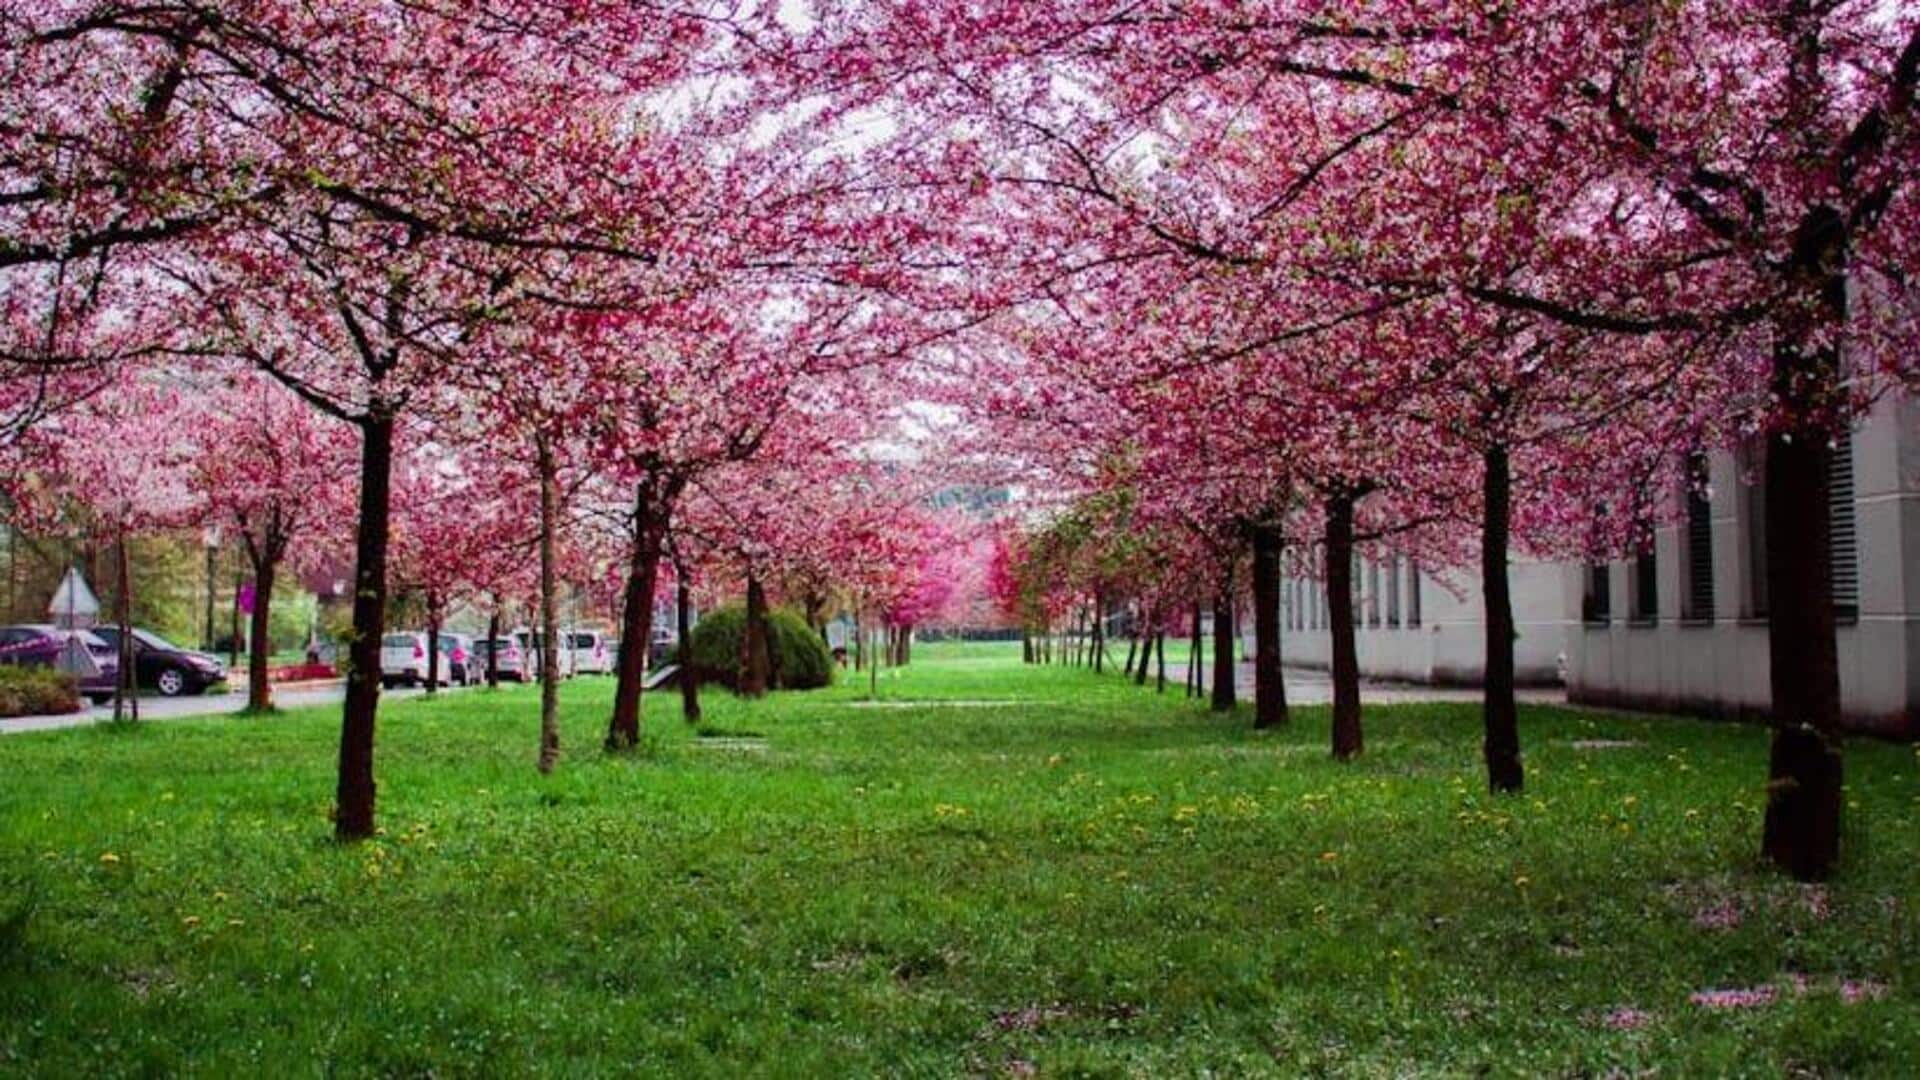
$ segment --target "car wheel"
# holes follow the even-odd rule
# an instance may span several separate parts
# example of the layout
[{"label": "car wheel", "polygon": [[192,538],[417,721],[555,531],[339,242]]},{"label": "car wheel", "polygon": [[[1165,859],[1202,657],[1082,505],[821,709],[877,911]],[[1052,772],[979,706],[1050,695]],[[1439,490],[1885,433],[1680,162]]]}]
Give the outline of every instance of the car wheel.
[{"label": "car wheel", "polygon": [[159,694],[165,697],[176,697],[185,693],[188,685],[186,674],[178,668],[164,668],[158,674],[155,681],[155,688]]},{"label": "car wheel", "polygon": [[397,685],[396,680],[389,678],[381,678],[381,684],[384,690],[393,690]]},{"label": "car wheel", "polygon": [[113,700],[114,695],[110,693],[96,693],[87,695],[88,700],[95,706],[104,706]]}]

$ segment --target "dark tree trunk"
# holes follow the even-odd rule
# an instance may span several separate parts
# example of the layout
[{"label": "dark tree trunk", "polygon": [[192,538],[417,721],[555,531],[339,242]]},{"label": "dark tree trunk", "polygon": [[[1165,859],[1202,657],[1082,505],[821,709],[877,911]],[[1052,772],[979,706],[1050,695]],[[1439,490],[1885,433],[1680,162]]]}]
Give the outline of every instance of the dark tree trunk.
[{"label": "dark tree trunk", "polygon": [[1802,881],[1828,878],[1838,860],[1843,809],[1841,716],[1828,504],[1832,438],[1849,436],[1832,431],[1830,409],[1842,395],[1836,340],[1847,316],[1846,222],[1840,213],[1824,207],[1809,214],[1797,232],[1792,264],[1794,282],[1808,302],[1776,325],[1772,383],[1787,422],[1769,436],[1766,457],[1766,537],[1769,616],[1769,672],[1773,727],[1763,845],[1764,856]]},{"label": "dark tree trunk", "polygon": [[113,717],[115,723],[125,719],[138,720],[137,648],[132,636],[132,581],[130,567],[129,541],[126,531],[121,530],[116,544],[117,618],[119,631],[118,664]]},{"label": "dark tree trunk", "polygon": [[1128,638],[1128,650],[1123,669],[1123,676],[1128,679],[1134,679],[1137,660],[1139,663],[1144,671],[1144,661],[1140,656],[1140,637],[1137,624]]},{"label": "dark tree trunk", "polygon": [[1201,606],[1197,603],[1192,607],[1190,652],[1188,668],[1188,697],[1200,697],[1204,692],[1204,666],[1203,615]]},{"label": "dark tree trunk", "polygon": [[498,651],[494,644],[500,639],[501,614],[497,600],[489,616],[486,679],[489,689],[497,689],[499,678]]},{"label": "dark tree trunk", "polygon": [[426,694],[431,697],[436,693],[440,683],[440,637],[443,618],[441,601],[436,593],[430,591],[427,595],[428,650],[427,663]]},{"label": "dark tree trunk", "polygon": [[1230,573],[1214,599],[1214,671],[1211,704],[1212,711],[1229,713],[1237,706],[1236,667],[1237,660],[1235,615]]},{"label": "dark tree trunk", "polygon": [[678,675],[681,690],[683,719],[687,724],[699,724],[702,714],[699,698],[699,679],[692,655],[691,590],[685,567],[676,556],[675,563],[676,584],[676,620]]},{"label": "dark tree trunk", "polygon": [[1032,639],[1028,632],[1023,627],[1021,635],[1023,663],[1029,665],[1033,664],[1035,660],[1034,648]]},{"label": "dark tree trunk", "polygon": [[1325,571],[1331,648],[1332,714],[1332,752],[1335,760],[1348,761],[1360,755],[1364,747],[1355,628],[1355,609],[1353,591],[1354,525],[1354,497],[1348,493],[1337,493],[1326,501]]},{"label": "dark tree trunk", "polygon": [[1509,576],[1509,547],[1511,484],[1509,453],[1505,446],[1496,443],[1484,451],[1484,507],[1481,568],[1485,611],[1484,752],[1491,792],[1520,792],[1525,784],[1520,749],[1515,691],[1514,628]]},{"label": "dark tree trunk", "polygon": [[1283,673],[1280,612],[1282,581],[1281,565],[1285,538],[1278,524],[1261,523],[1252,529],[1252,584],[1255,638],[1255,728],[1260,729],[1282,726],[1289,720]]},{"label": "dark tree trunk", "polygon": [[233,601],[230,612],[230,632],[228,666],[230,670],[238,667],[242,648],[244,643],[242,616],[240,605],[241,594],[245,584],[244,571],[236,571]]},{"label": "dark tree trunk", "polygon": [[1166,663],[1165,650],[1166,640],[1164,631],[1160,631],[1155,634],[1156,646],[1156,691],[1164,694],[1166,686]]},{"label": "dark tree trunk", "polygon": [[539,477],[540,513],[539,554],[540,620],[542,634],[540,668],[541,674],[540,736],[536,768],[542,774],[550,774],[556,766],[561,752],[558,712],[558,687],[557,534],[559,518],[557,466],[551,443],[545,435],[537,435],[536,454]]},{"label": "dark tree trunk", "polygon": [[[270,625],[271,597],[277,575],[278,559],[270,551],[249,554],[255,578],[254,610],[251,615],[248,681],[248,697],[247,712],[252,713],[266,713],[272,710],[272,695],[269,669],[271,657]],[[269,536],[262,545],[271,547],[276,542]]]},{"label": "dark tree trunk", "polygon": [[615,699],[605,746],[613,752],[636,748],[640,741],[644,691],[651,638],[654,597],[671,509],[671,499],[661,497],[650,480],[636,490],[628,575],[623,597],[622,634]]},{"label": "dark tree trunk", "polygon": [[741,669],[739,681],[742,696],[750,698],[765,697],[770,687],[772,674],[767,622],[767,604],[765,590],[757,575],[750,572],[747,577],[746,592],[746,613],[742,642]]},{"label": "dark tree trunk", "polygon": [[390,528],[390,487],[395,423],[391,416],[377,413],[361,422],[362,446],[352,637],[349,647],[349,667],[343,713],[336,800],[335,836],[342,841],[365,839],[374,834],[376,790],[373,767],[376,720],[381,687],[381,645],[384,634],[388,582],[387,565]]}]

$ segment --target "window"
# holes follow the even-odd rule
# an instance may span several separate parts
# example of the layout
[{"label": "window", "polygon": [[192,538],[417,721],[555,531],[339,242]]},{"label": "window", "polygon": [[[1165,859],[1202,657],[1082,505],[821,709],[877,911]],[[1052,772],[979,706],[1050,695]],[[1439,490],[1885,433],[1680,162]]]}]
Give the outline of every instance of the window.
[{"label": "window", "polygon": [[1631,586],[1630,621],[1640,624],[1653,624],[1658,622],[1659,613],[1657,575],[1658,567],[1656,550],[1650,540],[1644,550],[1636,554],[1629,568]]},{"label": "window", "polygon": [[1368,560],[1366,589],[1367,603],[1367,626],[1372,629],[1378,629],[1381,625],[1381,581],[1380,566],[1377,561]]},{"label": "window", "polygon": [[1587,571],[1583,596],[1583,620],[1589,624],[1604,625],[1611,621],[1611,568],[1609,564],[1601,563],[1590,566]]},{"label": "window", "polygon": [[1859,613],[1860,578],[1852,437],[1849,433],[1837,439],[1832,451],[1829,468],[1829,533],[1832,569],[1832,593],[1835,618],[1843,622],[1856,620]]},{"label": "window", "polygon": [[1689,457],[1687,468],[1684,537],[1685,547],[1682,618],[1687,621],[1709,623],[1715,619],[1713,563],[1713,536],[1707,462],[1704,454],[1696,453]]},{"label": "window", "polygon": [[1422,622],[1422,591],[1421,574],[1416,563],[1409,562],[1406,626],[1413,628],[1421,627]]},{"label": "window", "polygon": [[1390,556],[1387,566],[1386,583],[1386,624],[1389,628],[1398,629],[1401,624],[1400,598],[1401,592],[1400,582],[1401,578],[1401,557],[1397,554]]}]

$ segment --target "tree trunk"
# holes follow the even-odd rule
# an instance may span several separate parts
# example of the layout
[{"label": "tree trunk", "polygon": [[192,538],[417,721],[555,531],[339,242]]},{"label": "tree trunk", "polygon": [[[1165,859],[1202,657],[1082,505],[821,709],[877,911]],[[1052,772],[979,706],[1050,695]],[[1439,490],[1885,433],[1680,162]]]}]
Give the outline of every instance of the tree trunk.
[{"label": "tree trunk", "polygon": [[376,791],[373,767],[376,719],[381,686],[381,645],[385,630],[388,545],[390,530],[390,491],[395,423],[391,416],[377,413],[361,422],[362,445],[352,638],[349,647],[349,667],[343,713],[336,799],[335,834],[342,841],[365,839],[374,834]]},{"label": "tree trunk", "polygon": [[1128,650],[1123,668],[1123,677],[1129,679],[1133,677],[1140,643],[1137,632],[1128,637]]},{"label": "tree trunk", "polygon": [[228,666],[230,670],[238,667],[244,640],[242,628],[242,613],[240,609],[240,598],[245,585],[244,573],[236,569],[233,603],[230,612],[230,632]]},{"label": "tree trunk", "polygon": [[1156,691],[1164,694],[1166,687],[1166,659],[1165,654],[1166,636],[1163,630],[1155,634],[1156,644]]},{"label": "tree trunk", "polygon": [[644,689],[651,638],[654,595],[671,509],[671,499],[660,497],[650,481],[639,486],[636,493],[628,575],[623,598],[622,637],[614,705],[605,746],[612,751],[631,750],[640,744]]},{"label": "tree trunk", "polygon": [[488,637],[486,679],[489,689],[497,689],[499,677],[498,651],[494,644],[500,639],[501,614],[497,600],[489,616],[487,633]]},{"label": "tree trunk", "polygon": [[1032,639],[1027,630],[1023,627],[1021,633],[1021,637],[1023,664],[1032,665],[1035,661],[1035,653]]},{"label": "tree trunk", "polygon": [[539,559],[540,618],[542,635],[540,668],[541,688],[539,748],[536,763],[537,771],[544,775],[551,773],[556,766],[561,752],[558,716],[558,686],[557,532],[559,521],[557,465],[550,440],[543,433],[535,438],[540,502]]},{"label": "tree trunk", "polygon": [[1769,614],[1769,673],[1773,727],[1763,845],[1764,856],[1802,881],[1823,880],[1838,861],[1843,807],[1842,712],[1833,601],[1829,495],[1832,438],[1849,435],[1831,430],[1831,409],[1842,396],[1837,342],[1847,317],[1846,225],[1842,214],[1824,206],[1807,215],[1795,238],[1792,275],[1806,303],[1776,325],[1772,384],[1787,423],[1769,436],[1766,458],[1766,535]]},{"label": "tree trunk", "polygon": [[1332,754],[1336,760],[1347,761],[1360,756],[1364,747],[1357,654],[1353,586],[1354,533],[1354,497],[1344,491],[1327,498],[1324,554],[1331,650],[1332,714]]},{"label": "tree trunk", "polygon": [[1508,448],[1496,443],[1483,451],[1484,503],[1481,571],[1485,611],[1484,750],[1491,792],[1519,792],[1524,787],[1524,772],[1520,752],[1514,679],[1514,625],[1509,582],[1509,545],[1511,480]]},{"label": "tree trunk", "polygon": [[1188,669],[1188,697],[1200,697],[1204,692],[1204,665],[1203,612],[1200,604],[1196,603],[1192,607],[1190,651]]},{"label": "tree trunk", "polygon": [[436,695],[440,682],[440,645],[439,641],[443,619],[443,605],[436,592],[429,591],[427,598],[428,645],[426,687],[426,695],[430,697]]},{"label": "tree trunk", "polygon": [[[269,666],[271,657],[270,618],[271,597],[277,574],[277,560],[269,551],[263,551],[251,558],[256,583],[254,609],[251,617],[247,712],[252,713],[267,713],[273,708]],[[262,546],[267,547],[273,545],[273,540],[267,537]]]},{"label": "tree trunk", "polygon": [[683,719],[687,724],[696,725],[701,721],[702,711],[699,699],[698,675],[692,654],[691,591],[685,568],[676,555],[675,562],[676,586],[676,620],[678,675],[681,690]]},{"label": "tree trunk", "polygon": [[1237,706],[1236,667],[1236,630],[1234,605],[1231,590],[1231,576],[1230,572],[1214,598],[1214,671],[1211,704],[1212,711],[1230,712]]},{"label": "tree trunk", "polygon": [[760,698],[767,694],[771,681],[771,660],[769,648],[767,618],[767,605],[764,587],[756,574],[748,572],[746,588],[746,614],[742,640],[741,669],[739,681],[741,695],[748,698]]},{"label": "tree trunk", "polygon": [[137,675],[137,650],[132,635],[131,620],[132,592],[128,535],[123,528],[116,543],[117,611],[119,633],[118,664],[113,716],[115,723],[125,719],[138,720]]},{"label": "tree trunk", "polygon": [[1280,610],[1282,585],[1281,567],[1284,543],[1283,533],[1277,524],[1261,523],[1252,529],[1252,583],[1255,639],[1255,729],[1273,728],[1286,724],[1289,718],[1282,663]]}]

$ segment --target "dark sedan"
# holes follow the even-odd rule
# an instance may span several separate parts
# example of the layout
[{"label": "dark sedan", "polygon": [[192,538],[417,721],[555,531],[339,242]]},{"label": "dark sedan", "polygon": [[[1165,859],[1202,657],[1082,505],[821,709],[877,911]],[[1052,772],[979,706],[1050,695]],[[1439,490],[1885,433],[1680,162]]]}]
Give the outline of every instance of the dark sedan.
[{"label": "dark sedan", "polygon": [[[119,671],[117,654],[114,647],[87,631],[71,631],[49,625],[34,624],[0,627],[0,664],[60,668],[76,672],[76,681],[79,692],[97,704],[110,700],[116,691]],[[70,647],[85,648],[86,656],[68,658],[64,655]]]},{"label": "dark sedan", "polygon": [[[227,671],[223,662],[211,655],[178,647],[150,631],[134,628],[132,632],[137,685],[167,697],[201,694],[227,679]],[[96,627],[91,632],[117,650],[119,641],[119,627]]]}]

